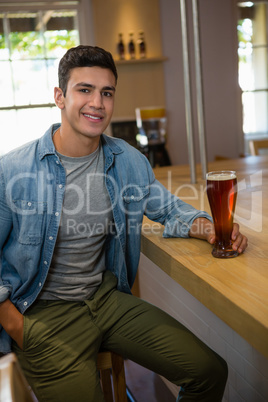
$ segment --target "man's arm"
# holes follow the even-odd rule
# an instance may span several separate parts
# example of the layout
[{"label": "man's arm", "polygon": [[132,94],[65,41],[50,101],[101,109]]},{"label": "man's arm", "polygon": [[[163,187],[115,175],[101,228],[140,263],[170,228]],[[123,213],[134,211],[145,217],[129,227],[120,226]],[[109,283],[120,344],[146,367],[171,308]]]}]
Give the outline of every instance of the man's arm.
[{"label": "man's arm", "polygon": [[8,299],[1,303],[0,304],[0,323],[5,330],[10,336],[18,345],[22,350],[23,344],[23,316],[9,299]]},{"label": "man's arm", "polygon": [[[195,238],[207,240],[210,244],[214,244],[215,240],[215,233],[214,226],[212,222],[205,218],[197,218],[192,224],[189,232],[189,236]],[[232,248],[236,251],[242,253],[246,249],[248,245],[248,241],[247,237],[241,234],[239,229],[239,225],[236,223],[233,224],[233,230],[231,238],[233,242]]]},{"label": "man's arm", "polygon": [[11,212],[7,204],[6,199],[6,193],[4,177],[0,163],[0,225],[1,229],[0,234],[0,324],[5,330],[16,342],[18,346],[22,348],[23,340],[23,316],[9,299],[10,293],[10,286],[5,285],[2,283],[1,272],[1,256],[2,250],[12,228],[12,219]]}]

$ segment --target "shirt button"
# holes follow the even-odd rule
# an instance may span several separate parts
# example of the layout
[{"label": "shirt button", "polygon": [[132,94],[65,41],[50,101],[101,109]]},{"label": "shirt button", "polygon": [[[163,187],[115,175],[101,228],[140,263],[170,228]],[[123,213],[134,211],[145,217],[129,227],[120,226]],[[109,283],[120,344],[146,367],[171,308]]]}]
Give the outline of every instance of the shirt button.
[{"label": "shirt button", "polygon": [[39,281],[39,287],[43,286],[42,285],[41,281],[40,283]]},{"label": "shirt button", "polygon": [[49,236],[49,240],[53,240],[53,236]]},{"label": "shirt button", "polygon": [[29,202],[26,204],[30,207],[32,204],[33,203]]},{"label": "shirt button", "polygon": [[132,201],[134,199],[134,195],[132,195],[131,197]]},{"label": "shirt button", "polygon": [[46,265],[49,263],[45,260],[44,263]]},{"label": "shirt button", "polygon": [[28,303],[26,301],[23,303],[25,307],[26,305],[27,307]]},{"label": "shirt button", "polygon": [[56,211],[55,216],[59,216],[59,212],[57,212]]},{"label": "shirt button", "polygon": [[60,183],[59,188],[62,189],[63,185],[61,184]]},{"label": "shirt button", "polygon": [[59,160],[56,160],[56,164],[59,164],[60,163]]}]

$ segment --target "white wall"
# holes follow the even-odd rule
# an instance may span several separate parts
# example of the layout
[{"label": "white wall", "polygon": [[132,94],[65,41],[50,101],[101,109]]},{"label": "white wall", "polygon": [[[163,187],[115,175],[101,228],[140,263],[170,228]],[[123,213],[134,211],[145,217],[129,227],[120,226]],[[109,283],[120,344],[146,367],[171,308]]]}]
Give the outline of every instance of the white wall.
[{"label": "white wall", "polygon": [[[199,0],[200,33],[203,79],[203,89],[205,108],[205,124],[207,136],[207,145],[208,161],[213,160],[216,154],[232,158],[237,157],[243,152],[242,115],[241,97],[238,82],[236,20],[236,8],[233,0]],[[168,146],[173,164],[181,164],[188,163],[186,126],[185,121],[184,92],[183,69],[180,12],[180,0],[159,0],[161,21],[163,55],[169,57],[164,66],[166,97],[166,106],[169,113],[169,123]],[[186,0],[188,18],[190,53],[191,72],[194,77],[193,42],[191,24],[191,2]],[[198,138],[196,116],[196,100],[194,95],[195,87],[194,79],[192,79],[194,125],[196,149],[196,159],[199,160]]]}]

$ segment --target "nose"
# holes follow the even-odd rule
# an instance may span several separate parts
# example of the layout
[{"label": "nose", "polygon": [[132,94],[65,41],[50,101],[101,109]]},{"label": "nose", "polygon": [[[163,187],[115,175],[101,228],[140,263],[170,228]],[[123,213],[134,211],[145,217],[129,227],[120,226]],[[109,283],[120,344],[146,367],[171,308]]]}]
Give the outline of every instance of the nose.
[{"label": "nose", "polygon": [[99,109],[103,108],[103,103],[102,94],[96,91],[93,92],[90,102],[90,106],[96,108],[94,109]]}]

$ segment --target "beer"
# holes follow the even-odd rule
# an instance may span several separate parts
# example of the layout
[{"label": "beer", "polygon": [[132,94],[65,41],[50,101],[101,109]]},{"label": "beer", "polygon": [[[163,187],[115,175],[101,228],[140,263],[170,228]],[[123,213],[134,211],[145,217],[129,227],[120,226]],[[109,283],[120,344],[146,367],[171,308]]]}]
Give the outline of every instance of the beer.
[{"label": "beer", "polygon": [[233,227],[233,218],[235,209],[237,194],[237,182],[236,173],[233,171],[215,171],[207,174],[207,194],[210,206],[215,228],[216,239],[212,255],[219,258],[227,258],[236,256],[239,254],[232,249],[231,235]]}]

